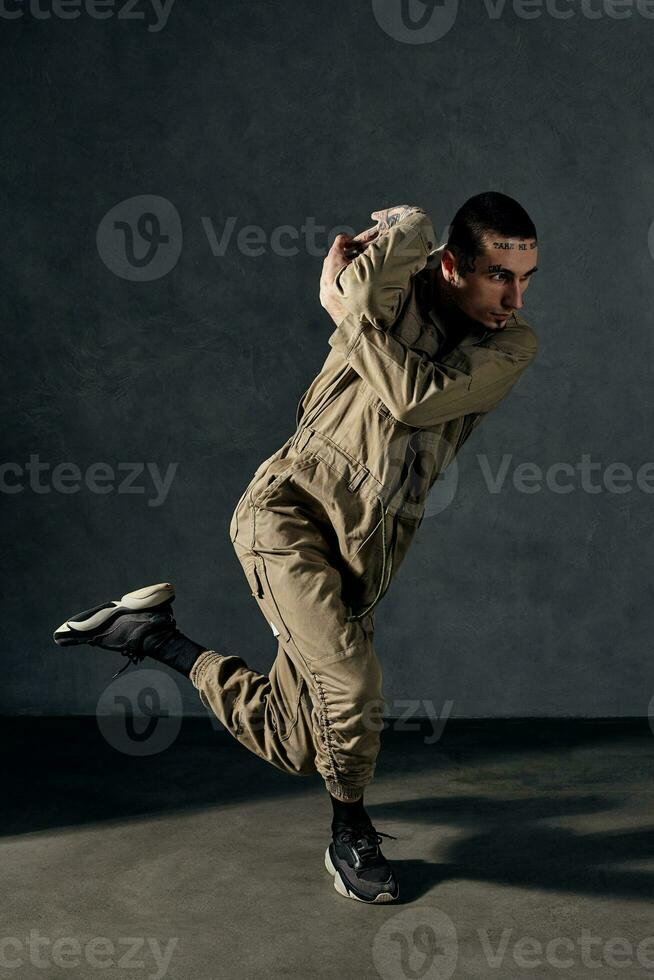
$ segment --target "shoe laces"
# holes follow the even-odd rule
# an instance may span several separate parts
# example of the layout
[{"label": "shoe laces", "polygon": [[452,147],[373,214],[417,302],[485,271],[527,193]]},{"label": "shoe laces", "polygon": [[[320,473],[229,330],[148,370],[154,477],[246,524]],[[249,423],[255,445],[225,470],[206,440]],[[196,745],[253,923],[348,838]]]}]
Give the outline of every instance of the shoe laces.
[{"label": "shoe laces", "polygon": [[112,680],[117,677],[130,667],[130,665],[138,665],[144,658],[145,654],[139,653],[125,649],[121,651],[121,655],[127,658],[127,662],[123,666],[123,667],[112,675]]},{"label": "shoe laces", "polygon": [[[133,664],[135,666],[141,663],[148,654],[139,646],[135,648],[125,647],[120,651],[121,655],[127,658],[127,661],[120,670],[116,671],[112,676],[112,680],[119,676]],[[175,618],[171,616],[170,620],[160,625],[158,629],[155,627],[152,631],[151,635],[156,636],[159,634],[167,636],[172,628],[177,632]]]},{"label": "shoe laces", "polygon": [[344,843],[350,844],[356,851],[359,856],[362,867],[364,867],[377,859],[379,855],[379,846],[383,837],[391,839],[398,839],[394,836],[377,830],[373,826],[360,828],[350,827],[342,831],[337,831],[340,840]]}]

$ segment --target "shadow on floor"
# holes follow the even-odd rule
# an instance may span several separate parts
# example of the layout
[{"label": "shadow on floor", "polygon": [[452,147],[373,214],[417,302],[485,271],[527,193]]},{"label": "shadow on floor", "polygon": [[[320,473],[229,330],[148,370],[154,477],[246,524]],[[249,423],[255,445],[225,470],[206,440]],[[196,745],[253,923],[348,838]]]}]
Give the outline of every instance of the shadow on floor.
[{"label": "shadow on floor", "polygon": [[636,829],[582,832],[566,828],[546,825],[546,821],[611,811],[628,804],[628,798],[616,794],[609,797],[598,795],[502,799],[480,796],[450,797],[435,796],[368,808],[375,825],[392,833],[394,819],[438,827],[451,824],[461,835],[447,850],[445,862],[405,861],[395,862],[399,878],[404,882],[402,901],[413,902],[443,881],[462,880],[570,892],[595,896],[606,896],[637,900],[650,899],[654,886],[654,873],[613,867],[629,861],[654,860],[654,824]]},{"label": "shadow on floor", "polygon": [[[654,887],[654,874],[610,867],[623,862],[654,857],[654,828],[586,833],[545,824],[549,821],[594,814],[628,805],[628,792],[649,792],[643,762],[650,755],[651,733],[647,721],[493,721],[450,721],[438,742],[428,745],[429,726],[418,732],[395,731],[391,724],[384,733],[376,776],[386,781],[401,778],[401,796],[407,796],[407,778],[420,774],[423,793],[425,776],[435,786],[433,795],[376,806],[372,789],[367,798],[368,809],[378,829],[394,834],[393,820],[441,828],[450,825],[460,834],[448,849],[446,862],[396,861],[396,868],[405,885],[402,902],[412,902],[443,880],[470,880],[638,899],[649,897]],[[0,718],[0,753],[6,786],[11,786],[0,814],[0,835],[11,835],[202,808],[314,793],[323,787],[320,777],[290,777],[259,760],[208,720],[186,717],[172,743],[159,753],[142,757],[129,755],[107,741],[93,718],[18,718]],[[442,792],[445,778],[451,788],[459,780],[481,791],[466,796]],[[509,783],[513,792],[531,792],[530,797],[507,797]],[[573,785],[577,795],[560,795]]]}]

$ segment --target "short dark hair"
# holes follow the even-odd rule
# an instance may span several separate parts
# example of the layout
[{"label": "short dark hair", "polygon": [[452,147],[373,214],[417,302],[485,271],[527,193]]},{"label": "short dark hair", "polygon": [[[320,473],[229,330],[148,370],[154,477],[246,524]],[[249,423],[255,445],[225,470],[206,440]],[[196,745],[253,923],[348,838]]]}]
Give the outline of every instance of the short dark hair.
[{"label": "short dark hair", "polygon": [[525,209],[514,199],[502,193],[490,191],[481,193],[468,199],[457,212],[451,223],[446,247],[453,252],[457,260],[457,270],[461,276],[475,270],[475,260],[484,250],[484,235],[492,233],[502,237],[529,238],[537,238],[535,226]]}]

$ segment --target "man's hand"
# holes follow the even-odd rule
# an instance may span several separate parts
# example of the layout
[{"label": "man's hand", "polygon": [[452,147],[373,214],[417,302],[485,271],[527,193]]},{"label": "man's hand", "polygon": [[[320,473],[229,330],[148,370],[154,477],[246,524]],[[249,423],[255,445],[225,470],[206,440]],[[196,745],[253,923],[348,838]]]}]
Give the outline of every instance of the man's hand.
[{"label": "man's hand", "polygon": [[373,241],[387,233],[389,229],[410,214],[416,212],[426,213],[418,206],[400,205],[371,213],[371,218],[376,221],[375,225],[354,236],[343,234],[337,236],[323,263],[320,282],[320,303],[337,325],[347,316],[347,312],[334,292],[333,285],[338,273],[355,258]]},{"label": "man's hand", "polygon": [[347,312],[334,292],[333,287],[335,279],[340,270],[349,264],[378,234],[375,226],[355,236],[341,234],[336,237],[323,263],[320,282],[320,303],[329,314],[337,325],[345,318]]},{"label": "man's hand", "polygon": [[417,206],[399,205],[382,210],[376,211],[371,214],[371,218],[377,221],[377,230],[379,234],[383,234],[391,227],[412,213],[417,212],[425,213],[424,209]]}]

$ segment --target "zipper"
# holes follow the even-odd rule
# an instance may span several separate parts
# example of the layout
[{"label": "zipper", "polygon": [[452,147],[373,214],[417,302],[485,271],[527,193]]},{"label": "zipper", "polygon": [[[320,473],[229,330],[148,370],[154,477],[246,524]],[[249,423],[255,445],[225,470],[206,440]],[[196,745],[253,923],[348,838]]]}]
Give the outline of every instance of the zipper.
[{"label": "zipper", "polygon": [[[393,562],[393,552],[396,535],[396,524],[394,520],[389,562],[386,544],[386,506],[383,497],[377,496],[381,512],[382,564],[379,585],[375,596],[371,603],[357,613],[347,616],[346,621],[359,620],[369,614],[383,597],[390,584]],[[305,427],[313,424],[317,418],[342,390],[342,384],[350,373],[356,375],[354,368],[347,364],[325,392],[321,401],[314,408],[304,420],[302,424]]]}]

